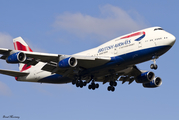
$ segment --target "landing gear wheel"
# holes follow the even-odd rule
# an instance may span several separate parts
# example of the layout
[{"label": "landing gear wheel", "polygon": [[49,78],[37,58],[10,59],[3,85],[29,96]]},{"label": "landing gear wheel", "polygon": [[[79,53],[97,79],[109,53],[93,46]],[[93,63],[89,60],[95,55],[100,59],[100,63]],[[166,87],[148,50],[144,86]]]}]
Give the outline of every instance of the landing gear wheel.
[{"label": "landing gear wheel", "polygon": [[111,91],[114,92],[115,90],[114,86],[113,88],[112,86]]},{"label": "landing gear wheel", "polygon": [[114,82],[112,81],[110,81],[110,86],[113,86],[114,84]]},{"label": "landing gear wheel", "polygon": [[95,83],[92,83],[91,86],[92,86],[92,90],[95,90],[96,86]]},{"label": "landing gear wheel", "polygon": [[85,82],[83,82],[83,86],[86,86],[88,84]]},{"label": "landing gear wheel", "polygon": [[92,89],[92,85],[89,85],[88,88],[91,89]]},{"label": "landing gear wheel", "polygon": [[75,85],[76,84],[76,80],[72,80],[72,84]]},{"label": "landing gear wheel", "polygon": [[156,59],[159,57],[155,55],[155,56],[152,57],[153,64],[150,65],[150,68],[156,70],[158,67],[156,63]]},{"label": "landing gear wheel", "polygon": [[117,82],[114,82],[114,86],[117,86]]},{"label": "landing gear wheel", "polygon": [[83,85],[80,85],[80,88],[83,88]]},{"label": "landing gear wheel", "polygon": [[159,67],[157,65],[154,65],[154,70],[155,70]]},{"label": "landing gear wheel", "polygon": [[95,90],[95,86],[92,86],[92,90]]},{"label": "landing gear wheel", "polygon": [[97,84],[99,83],[95,84],[95,88],[99,88],[99,84]]},{"label": "landing gear wheel", "polygon": [[77,81],[76,86],[77,87],[81,86],[79,85]]},{"label": "landing gear wheel", "polygon": [[79,81],[80,88],[84,87],[83,86],[83,82],[81,81]]},{"label": "landing gear wheel", "polygon": [[155,64],[155,66],[153,63],[152,65],[151,63],[150,68],[155,70],[159,67]]},{"label": "landing gear wheel", "polygon": [[111,88],[113,87],[109,86],[108,86],[107,90],[110,91],[111,91]]},{"label": "landing gear wheel", "polygon": [[152,69],[154,69],[154,64],[151,64],[150,67]]}]

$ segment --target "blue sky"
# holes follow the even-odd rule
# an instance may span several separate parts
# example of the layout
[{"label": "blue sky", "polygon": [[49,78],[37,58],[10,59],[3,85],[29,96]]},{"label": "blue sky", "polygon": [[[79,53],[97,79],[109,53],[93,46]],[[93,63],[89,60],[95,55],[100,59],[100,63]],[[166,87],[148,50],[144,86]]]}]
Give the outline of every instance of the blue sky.
[{"label": "blue sky", "polygon": [[[29,45],[34,51],[62,54],[72,54],[95,47],[109,40],[124,34],[149,27],[160,26],[177,37],[178,39],[179,23],[178,25],[179,18],[178,13],[179,9],[177,0],[163,1],[156,0],[148,1],[139,0],[135,1],[100,0],[96,1],[88,1],[78,0],[72,1],[68,0],[64,1],[54,0],[39,0],[37,1],[33,0],[29,1],[19,0],[0,0],[0,47],[5,48],[13,48],[12,39],[16,37],[21,36]],[[179,119],[178,110],[179,112],[178,73],[178,64],[179,58],[176,53],[179,51],[177,40],[175,45],[165,54],[158,59],[157,63],[159,67],[155,72],[156,76],[162,77],[163,82],[162,86],[154,89],[145,89],[141,84],[133,83],[131,85],[118,83],[118,85],[115,92],[108,92],[107,89],[108,84],[103,85],[100,83],[99,89],[92,91],[85,87],[81,89],[71,85],[70,83],[61,85],[45,84],[21,82],[17,82],[14,78],[0,74],[0,119],[3,119],[3,115],[9,115],[20,116],[20,119],[25,120],[40,119],[47,120],[51,119],[55,120],[59,119],[64,120],[108,120],[110,119],[117,120],[121,119],[126,120],[161,120],[159,119],[166,120],[170,119],[174,120]],[[5,62],[1,60],[0,63],[0,68],[5,69],[18,70],[17,65],[9,65]],[[149,66],[152,62],[151,61],[136,65],[141,69],[150,70]]]}]

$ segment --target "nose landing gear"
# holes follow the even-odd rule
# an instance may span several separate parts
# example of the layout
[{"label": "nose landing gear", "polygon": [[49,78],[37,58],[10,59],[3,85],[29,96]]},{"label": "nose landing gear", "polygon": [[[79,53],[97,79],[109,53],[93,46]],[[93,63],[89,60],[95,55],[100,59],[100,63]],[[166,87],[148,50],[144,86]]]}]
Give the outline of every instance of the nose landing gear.
[{"label": "nose landing gear", "polygon": [[156,63],[156,59],[159,57],[154,56],[152,62],[153,60],[153,64],[150,65],[150,68],[156,70],[158,67]]},{"label": "nose landing gear", "polygon": [[158,68],[157,64],[152,64],[151,63],[150,68],[156,70]]}]

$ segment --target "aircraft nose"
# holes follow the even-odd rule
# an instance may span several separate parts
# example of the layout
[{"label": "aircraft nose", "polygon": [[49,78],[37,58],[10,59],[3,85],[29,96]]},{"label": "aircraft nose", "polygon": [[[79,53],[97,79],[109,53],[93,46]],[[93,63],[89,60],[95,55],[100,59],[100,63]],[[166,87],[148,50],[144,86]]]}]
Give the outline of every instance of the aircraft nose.
[{"label": "aircraft nose", "polygon": [[170,40],[170,45],[173,46],[176,40],[176,37],[175,36],[171,34],[169,38]]}]

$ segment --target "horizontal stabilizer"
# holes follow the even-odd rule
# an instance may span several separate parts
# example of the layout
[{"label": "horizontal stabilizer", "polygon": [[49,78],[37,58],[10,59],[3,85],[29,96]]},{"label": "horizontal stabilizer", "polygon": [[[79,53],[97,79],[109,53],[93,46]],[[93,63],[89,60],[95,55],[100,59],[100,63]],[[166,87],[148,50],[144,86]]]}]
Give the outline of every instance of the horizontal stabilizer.
[{"label": "horizontal stabilizer", "polygon": [[0,74],[3,74],[15,77],[25,76],[29,74],[30,73],[25,72],[21,72],[8,70],[4,70],[0,69]]}]

